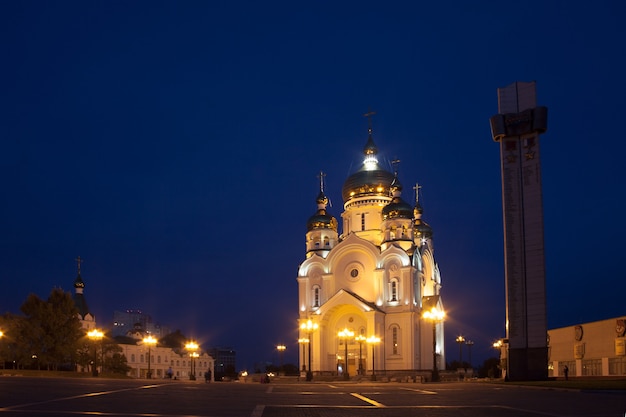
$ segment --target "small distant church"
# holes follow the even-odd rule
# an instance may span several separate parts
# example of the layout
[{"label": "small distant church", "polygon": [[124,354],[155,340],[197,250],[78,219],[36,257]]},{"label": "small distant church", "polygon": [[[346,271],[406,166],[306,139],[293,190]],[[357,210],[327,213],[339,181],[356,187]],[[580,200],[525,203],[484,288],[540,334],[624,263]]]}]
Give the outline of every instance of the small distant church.
[{"label": "small distant church", "polygon": [[350,377],[360,375],[408,375],[432,370],[435,359],[439,369],[445,367],[443,321],[433,323],[422,316],[433,308],[443,311],[440,270],[434,256],[433,231],[422,218],[423,210],[419,200],[420,185],[413,187],[415,197],[409,204],[403,197],[403,188],[396,168],[392,173],[381,166],[377,158],[378,150],[372,135],[371,116],[369,112],[370,122],[361,167],[346,179],[342,187],[343,207],[340,230],[337,219],[327,210],[329,201],[325,193],[324,173],[320,173],[320,191],[317,197],[317,210],[307,221],[305,260],[299,266],[297,279],[298,287],[300,338],[302,352],[300,368],[314,375],[324,374]]},{"label": "small distant church", "polygon": [[81,276],[81,266],[82,260],[80,256],[76,259],[77,263],[77,276],[74,283],[75,292],[73,296],[73,299],[78,311],[79,320],[80,320],[82,328],[87,332],[96,328],[95,316],[89,310],[84,293],[85,284]]}]

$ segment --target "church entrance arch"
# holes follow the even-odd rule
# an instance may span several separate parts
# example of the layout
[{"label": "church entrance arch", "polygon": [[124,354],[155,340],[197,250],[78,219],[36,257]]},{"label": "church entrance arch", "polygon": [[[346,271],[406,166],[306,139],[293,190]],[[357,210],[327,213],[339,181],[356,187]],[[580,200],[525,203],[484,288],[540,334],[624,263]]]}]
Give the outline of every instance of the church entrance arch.
[{"label": "church entrance arch", "polygon": [[[323,317],[324,345],[323,343],[324,370],[337,375],[343,375],[347,372],[351,377],[365,372],[367,361],[367,347],[362,339],[360,342],[357,336],[362,336],[364,340],[368,334],[368,318],[356,305],[344,304],[335,307],[327,312]],[[345,331],[348,335],[340,336]]]}]

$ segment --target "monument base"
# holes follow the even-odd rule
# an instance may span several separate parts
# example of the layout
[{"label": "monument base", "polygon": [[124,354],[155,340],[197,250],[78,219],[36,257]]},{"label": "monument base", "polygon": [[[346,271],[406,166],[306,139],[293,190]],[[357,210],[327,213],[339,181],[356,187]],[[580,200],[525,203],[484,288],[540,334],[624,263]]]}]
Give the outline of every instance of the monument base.
[{"label": "monument base", "polygon": [[548,351],[546,346],[539,348],[531,348],[513,349],[509,348],[508,355],[508,362],[507,379],[513,381],[536,381],[548,379]]}]

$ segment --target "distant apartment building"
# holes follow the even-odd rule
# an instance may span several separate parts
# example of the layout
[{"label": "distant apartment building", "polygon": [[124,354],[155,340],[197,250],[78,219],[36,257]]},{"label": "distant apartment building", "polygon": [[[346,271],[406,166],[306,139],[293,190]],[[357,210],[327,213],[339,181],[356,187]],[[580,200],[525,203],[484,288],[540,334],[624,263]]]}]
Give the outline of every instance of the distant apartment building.
[{"label": "distant apartment building", "polygon": [[225,376],[236,376],[236,352],[230,347],[215,347],[207,349],[207,353],[215,360],[215,375],[217,380],[218,380]]},{"label": "distant apartment building", "polygon": [[158,338],[165,336],[172,332],[169,327],[163,326],[158,323],[154,323],[151,316],[139,310],[128,310],[124,311],[114,311],[113,320],[113,325],[110,333],[114,336],[129,336],[133,333],[138,332],[145,332],[153,335]]}]

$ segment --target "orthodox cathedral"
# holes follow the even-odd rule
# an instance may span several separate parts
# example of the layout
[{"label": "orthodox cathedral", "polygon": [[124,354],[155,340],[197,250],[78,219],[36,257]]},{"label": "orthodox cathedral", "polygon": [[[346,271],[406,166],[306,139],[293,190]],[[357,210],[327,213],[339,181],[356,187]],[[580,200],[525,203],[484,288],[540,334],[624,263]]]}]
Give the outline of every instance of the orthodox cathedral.
[{"label": "orthodox cathedral", "polygon": [[302,352],[300,368],[307,373],[307,379],[316,375],[343,375],[346,379],[356,375],[409,375],[443,368],[445,364],[443,328],[443,319],[430,319],[432,311],[443,312],[440,271],[434,257],[432,230],[422,218],[423,210],[419,202],[419,185],[415,186],[415,199],[410,205],[402,197],[403,188],[395,168],[393,173],[381,167],[377,159],[378,150],[374,142],[370,125],[361,168],[347,178],[342,188],[343,206],[341,234],[337,220],[327,210],[329,200],[324,192],[324,175],[320,174],[320,191],[317,197],[317,211],[307,220],[306,255],[298,270],[299,323]]}]

